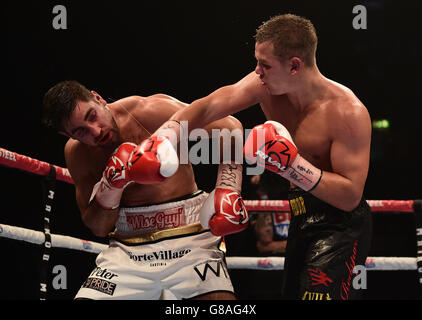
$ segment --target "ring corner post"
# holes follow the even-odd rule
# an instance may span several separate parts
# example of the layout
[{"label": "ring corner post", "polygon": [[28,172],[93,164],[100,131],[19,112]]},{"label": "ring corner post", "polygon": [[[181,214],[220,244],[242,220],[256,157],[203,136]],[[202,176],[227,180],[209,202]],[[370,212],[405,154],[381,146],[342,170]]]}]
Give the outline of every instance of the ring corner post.
[{"label": "ring corner post", "polygon": [[416,254],[417,268],[417,273],[419,292],[419,296],[418,298],[422,300],[422,200],[414,200],[415,225],[416,229],[416,240],[417,250]]}]

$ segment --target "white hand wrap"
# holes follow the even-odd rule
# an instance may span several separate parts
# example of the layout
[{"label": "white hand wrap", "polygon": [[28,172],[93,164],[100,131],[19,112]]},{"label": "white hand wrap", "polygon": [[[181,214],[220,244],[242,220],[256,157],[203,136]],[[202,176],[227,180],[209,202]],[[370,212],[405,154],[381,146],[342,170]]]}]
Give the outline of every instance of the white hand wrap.
[{"label": "white hand wrap", "polygon": [[90,198],[89,203],[95,199],[99,206],[106,210],[113,210],[119,207],[122,195],[124,188],[113,188],[103,176],[100,181],[95,184]]},{"label": "white hand wrap", "polygon": [[322,177],[322,170],[314,166],[305,159],[298,153],[292,164],[284,171],[280,173],[281,176],[290,181],[302,189],[306,191],[311,191],[317,186],[320,181]]},{"label": "white hand wrap", "polygon": [[200,222],[203,228],[208,229],[209,229],[209,220],[214,216],[216,212],[215,207],[215,188],[209,195],[205,202],[204,203],[201,208],[199,218],[200,216]]}]

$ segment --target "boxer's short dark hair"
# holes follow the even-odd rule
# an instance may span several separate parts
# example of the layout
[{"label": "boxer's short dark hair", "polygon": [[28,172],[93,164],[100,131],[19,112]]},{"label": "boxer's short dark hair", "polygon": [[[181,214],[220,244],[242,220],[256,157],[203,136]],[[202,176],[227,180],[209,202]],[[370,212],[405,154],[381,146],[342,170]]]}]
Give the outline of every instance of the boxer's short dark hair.
[{"label": "boxer's short dark hair", "polygon": [[47,92],[44,96],[43,102],[44,110],[42,120],[44,124],[57,130],[63,130],[65,124],[69,118],[76,106],[78,101],[87,102],[91,100],[95,100],[91,92],[84,86],[78,82],[73,80],[71,81],[63,81],[58,83],[47,91]]},{"label": "boxer's short dark hair", "polygon": [[283,59],[288,59],[295,56],[300,58],[307,65],[312,67],[315,63],[315,57],[318,41],[316,31],[311,21],[305,18],[291,14],[283,14],[271,18],[267,21],[263,22],[256,31],[256,33],[254,37],[257,43],[262,43],[270,40],[274,47],[274,55],[279,56]]}]

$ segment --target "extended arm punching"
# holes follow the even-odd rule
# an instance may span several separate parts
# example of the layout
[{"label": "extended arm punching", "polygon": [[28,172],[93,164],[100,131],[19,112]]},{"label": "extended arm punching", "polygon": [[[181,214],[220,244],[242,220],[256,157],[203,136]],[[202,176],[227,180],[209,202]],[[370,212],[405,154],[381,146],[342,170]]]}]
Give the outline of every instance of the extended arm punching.
[{"label": "extended arm punching", "polygon": [[[215,121],[203,128],[208,132],[208,137],[213,136],[212,131],[219,128],[220,135],[217,137],[220,141],[219,158],[220,162],[215,189],[211,193],[201,209],[200,217],[200,221],[203,227],[209,229],[214,234],[220,236],[238,232],[243,230],[248,227],[249,217],[241,196],[242,174],[242,159],[236,160],[237,153],[241,153],[242,147],[237,142],[243,141],[242,126],[238,120],[232,117],[227,117],[220,120]],[[158,132],[159,136],[166,135],[175,147],[180,139],[180,132],[183,126],[179,121],[171,119],[164,124]],[[227,137],[230,139],[230,152],[226,152],[225,148]],[[229,154],[229,159],[225,154]]]}]

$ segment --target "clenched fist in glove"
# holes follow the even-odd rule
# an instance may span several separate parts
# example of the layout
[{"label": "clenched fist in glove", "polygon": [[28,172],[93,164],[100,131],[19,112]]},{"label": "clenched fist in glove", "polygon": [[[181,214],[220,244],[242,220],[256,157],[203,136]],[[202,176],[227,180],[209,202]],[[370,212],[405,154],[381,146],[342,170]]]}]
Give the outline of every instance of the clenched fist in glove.
[{"label": "clenched fist in glove", "polygon": [[152,136],[144,141],[134,149],[129,158],[128,161],[129,174],[132,180],[138,183],[145,184],[152,184],[163,181],[167,178],[175,174],[178,168],[179,162],[176,151],[173,146],[167,138],[162,136]]},{"label": "clenched fist in glove", "polygon": [[98,204],[105,209],[116,209],[119,205],[124,188],[132,182],[143,184],[149,184],[158,183],[173,175],[178,170],[178,159],[177,154],[170,142],[164,137],[155,136],[145,140],[139,145],[131,143],[123,143],[116,149],[110,158],[103,173],[102,178],[94,187],[90,202],[95,197]]},{"label": "clenched fist in glove", "polygon": [[220,164],[216,187],[209,195],[201,209],[200,214],[200,221],[202,226],[207,229],[209,228],[212,233],[217,236],[222,236],[242,231],[247,228],[249,220],[249,216],[240,193],[242,173],[242,165],[238,164]]},{"label": "clenched fist in glove", "polygon": [[322,171],[311,164],[299,154],[297,148],[292,139],[290,134],[284,126],[277,122],[273,121],[268,121],[263,124],[254,127],[245,142],[244,151],[245,158],[254,163],[280,175],[306,191],[310,191],[316,187],[320,180],[322,175]]}]

